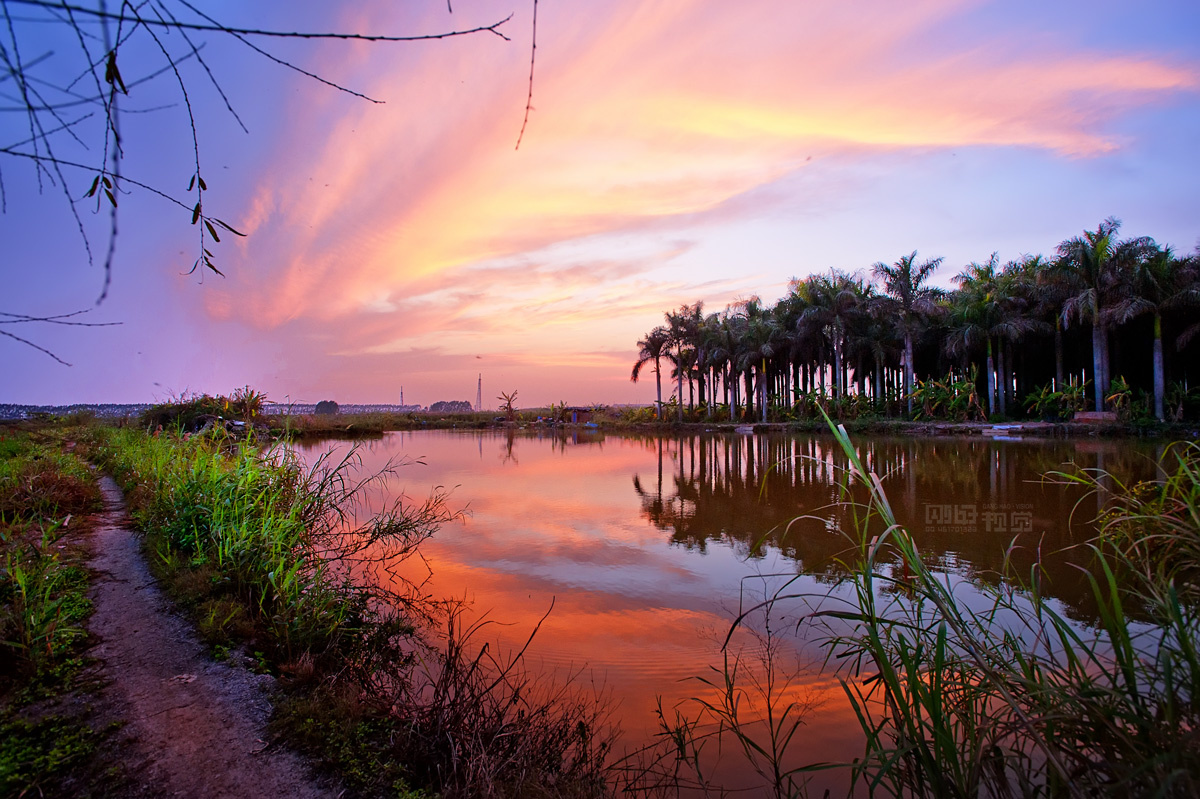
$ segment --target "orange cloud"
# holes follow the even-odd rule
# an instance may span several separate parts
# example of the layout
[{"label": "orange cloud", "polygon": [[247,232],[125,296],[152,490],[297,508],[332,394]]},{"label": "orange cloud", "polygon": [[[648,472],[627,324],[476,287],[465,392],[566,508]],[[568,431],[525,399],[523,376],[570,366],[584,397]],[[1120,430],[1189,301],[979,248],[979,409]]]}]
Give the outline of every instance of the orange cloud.
[{"label": "orange cloud", "polygon": [[[615,1],[588,9],[547,7],[541,10],[534,116],[520,152],[512,149],[523,105],[527,39],[503,48],[479,40],[405,50],[355,49],[352,68],[386,106],[323,99],[319,118],[296,112],[296,137],[264,170],[245,216],[255,235],[244,247],[244,264],[211,304],[211,313],[271,329],[297,319],[338,328],[343,352],[387,353],[434,345],[451,353],[515,347],[531,353],[547,328],[557,328],[555,343],[593,351],[600,336],[627,335],[632,322],[701,295],[680,295],[705,281],[686,273],[688,256],[645,244],[623,253],[614,243],[653,224],[682,223],[799,170],[808,158],[866,150],[984,145],[1036,148],[1071,156],[1091,156],[1121,145],[1103,126],[1119,113],[1197,86],[1196,68],[1140,56],[1022,50],[1019,33],[988,32],[964,46],[951,42],[937,48],[913,45],[969,6],[961,2],[750,4],[671,1],[651,4]],[[593,245],[617,251],[590,268],[560,248]],[[732,280],[713,291],[736,294]]]}]

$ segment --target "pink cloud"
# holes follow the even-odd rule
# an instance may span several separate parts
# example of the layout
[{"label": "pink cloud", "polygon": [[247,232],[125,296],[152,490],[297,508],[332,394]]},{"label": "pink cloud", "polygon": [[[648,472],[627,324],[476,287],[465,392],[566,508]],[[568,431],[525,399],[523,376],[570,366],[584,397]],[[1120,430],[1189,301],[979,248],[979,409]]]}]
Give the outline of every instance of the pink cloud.
[{"label": "pink cloud", "polygon": [[694,223],[802,168],[808,158],[875,150],[983,145],[1036,148],[1071,156],[1093,156],[1121,145],[1104,127],[1121,112],[1197,88],[1196,66],[1139,56],[1063,51],[1030,53],[1003,31],[985,33],[966,46],[919,47],[914,44],[971,5],[947,0],[907,4],[669,2],[613,2],[582,10],[551,5],[541,9],[535,111],[520,152],[512,149],[523,105],[527,40],[513,24],[514,45],[475,40],[412,48],[355,48],[333,67],[388,104],[379,107],[319,92],[314,110],[295,106],[294,137],[263,167],[242,222],[253,231],[230,278],[208,301],[209,315],[262,329],[335,330],[338,355],[389,355],[435,346],[443,353],[537,351],[537,339],[553,329],[557,344],[578,348],[614,335],[633,342],[638,325],[683,301],[725,302],[737,293],[735,276],[697,291],[702,281],[684,276],[687,254],[661,246],[589,259],[564,257],[556,248]]}]

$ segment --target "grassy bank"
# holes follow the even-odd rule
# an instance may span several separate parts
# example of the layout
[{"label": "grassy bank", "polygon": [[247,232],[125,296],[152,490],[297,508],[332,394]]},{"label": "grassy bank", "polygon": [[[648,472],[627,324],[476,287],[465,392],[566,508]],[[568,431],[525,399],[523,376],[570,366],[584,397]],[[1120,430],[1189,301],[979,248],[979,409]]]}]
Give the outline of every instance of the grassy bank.
[{"label": "grassy bank", "polygon": [[379,436],[386,432],[431,429],[486,430],[572,430],[585,429],[659,431],[686,429],[725,430],[748,427],[795,432],[828,433],[827,418],[832,418],[852,433],[915,436],[974,435],[995,424],[1042,421],[1038,429],[1024,431],[1028,435],[1068,437],[1081,436],[1133,436],[1183,440],[1193,438],[1200,430],[1194,422],[1161,422],[1145,414],[1122,413],[1102,424],[1071,422],[1072,411],[1055,406],[1031,417],[1012,418],[994,413],[989,420],[962,413],[962,400],[946,397],[926,398],[913,419],[883,412],[858,396],[838,401],[814,391],[791,407],[771,406],[765,423],[758,415],[731,420],[728,405],[681,407],[675,402],[664,403],[660,417],[652,406],[596,407],[572,410],[564,404],[525,408],[508,407],[501,411],[455,412],[266,413],[266,395],[246,387],[225,396],[197,395],[150,407],[126,422],[147,430],[197,432],[219,426],[233,435],[263,438],[352,438]]},{"label": "grassy bank", "polygon": [[[778,698],[772,731],[745,720],[749,663],[730,655],[696,718],[674,717],[659,751],[615,774],[601,705],[589,694],[545,684],[514,659],[494,658],[460,604],[433,601],[394,582],[369,579],[413,553],[453,511],[438,494],[417,505],[365,509],[366,486],[353,477],[354,459],[304,466],[276,445],[247,443],[214,430],[202,435],[96,427],[3,444],[6,543],[20,540],[21,563],[57,573],[66,558],[58,532],[69,497],[86,495],[91,476],[76,455],[61,453],[69,436],[122,482],[153,567],[218,657],[240,657],[279,678],[276,731],[343,775],[355,796],[608,796],[623,783],[644,794],[689,781],[707,788],[697,735],[713,727],[751,757],[766,789],[781,797],[804,796],[809,765],[797,767],[792,741],[810,708],[794,703],[785,649],[768,647],[757,687]],[[1043,598],[1038,567],[985,590],[989,606],[961,603],[949,578],[928,567],[844,432],[838,431],[848,465],[846,501],[856,500],[858,524],[847,530],[845,593],[852,604],[798,613],[806,630],[824,630],[826,648],[868,745],[848,768],[860,793],[949,796],[1194,795],[1200,786],[1195,695],[1200,683],[1200,617],[1194,585],[1200,548],[1200,447],[1183,444],[1168,450],[1159,482],[1123,487],[1104,474],[1072,473],[1057,476],[1107,493],[1101,536],[1092,542],[1092,587],[1102,621],[1086,629],[1062,617],[1055,602]],[[60,760],[84,765],[102,743],[103,729],[88,728],[40,708],[9,733],[44,776],[58,773]],[[37,667],[46,637],[67,636],[76,616],[70,599],[41,614],[43,635],[16,634],[5,616],[5,640],[21,641],[37,685],[53,684],[57,667]],[[783,609],[819,598],[791,596],[788,585],[758,610]],[[12,564],[5,571],[5,607],[18,608]],[[56,790],[47,777],[34,775],[11,784]],[[24,584],[68,586],[72,580],[54,577]],[[778,682],[760,679],[776,668]]]},{"label": "grassy bank", "polygon": [[369,483],[354,478],[355,458],[304,466],[283,447],[235,441],[219,432],[200,435],[97,429],[90,451],[124,485],[133,518],[146,535],[146,553],[170,594],[190,612],[217,657],[241,650],[261,669],[276,675],[284,691],[275,720],[277,730],[341,774],[358,795],[518,796],[544,794],[586,796],[601,794],[607,741],[595,698],[549,686],[524,671],[519,658],[504,661],[474,639],[481,634],[458,603],[434,601],[397,579],[372,579],[375,574],[391,570],[454,513],[439,493],[415,505],[394,504],[365,513],[364,500]]},{"label": "grassy bank", "polygon": [[38,425],[0,426],[0,722],[0,796],[99,796],[121,791],[122,773],[99,754],[113,729],[94,711],[97,687],[87,674],[85,625],[92,609],[88,594],[91,577],[86,567],[87,514],[99,508],[100,496],[93,473],[73,451],[74,429]]}]

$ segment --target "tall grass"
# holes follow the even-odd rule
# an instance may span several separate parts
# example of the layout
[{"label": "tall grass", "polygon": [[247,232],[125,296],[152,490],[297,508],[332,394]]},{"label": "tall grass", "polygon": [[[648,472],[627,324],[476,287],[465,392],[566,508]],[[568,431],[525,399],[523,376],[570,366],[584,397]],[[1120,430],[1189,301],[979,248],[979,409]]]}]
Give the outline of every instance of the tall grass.
[{"label": "tall grass", "polygon": [[898,523],[879,478],[865,467],[844,428],[829,423],[846,458],[843,500],[848,510],[846,578],[823,596],[799,590],[799,577],[788,578],[735,620],[727,637],[725,663],[705,682],[721,699],[694,698],[691,716],[663,717],[665,746],[688,771],[675,782],[715,790],[700,774],[700,750],[716,738],[733,742],[763,779],[762,790],[778,797],[807,796],[806,774],[830,764],[796,762],[803,754],[788,750],[809,707],[760,697],[765,719],[738,717],[738,707],[762,692],[763,678],[747,680],[738,657],[727,654],[757,614],[789,613],[806,634],[816,633],[864,735],[864,752],[846,764],[853,794],[923,797],[1200,796],[1200,608],[1194,582],[1200,546],[1200,446],[1179,444],[1165,453],[1160,480],[1124,487],[1102,473],[1077,470],[1052,474],[1052,479],[1108,493],[1098,536],[1086,545],[1092,561],[1088,576],[1100,621],[1088,628],[1066,618],[1042,590],[1045,577],[1038,564],[1018,575],[1007,558],[1002,584],[970,584],[930,568],[909,531]]},{"label": "tall grass", "polygon": [[375,603],[403,600],[376,586],[353,582],[351,573],[364,559],[397,560],[410,555],[421,541],[454,515],[439,491],[420,504],[393,503],[362,524],[353,519],[372,481],[352,481],[350,474],[356,458],[352,450],[336,463],[324,458],[305,469],[288,448],[231,441],[223,437],[153,436],[126,429],[111,431],[99,452],[102,460],[128,489],[133,517],[140,527],[151,532],[157,557],[166,563],[181,563],[210,577],[214,594],[230,595],[247,604],[266,625],[283,659],[337,648],[343,632],[357,630]]},{"label": "tall grass", "polygon": [[465,623],[462,603],[435,601],[398,577],[394,568],[442,524],[456,517],[441,489],[419,504],[397,501],[373,513],[366,502],[371,486],[401,465],[396,464],[364,480],[355,477],[358,461],[353,449],[339,458],[325,457],[305,468],[286,447],[232,441],[222,436],[150,435],[131,430],[107,431],[99,442],[98,455],[127,488],[133,515],[172,584],[198,612],[202,629],[211,638],[240,633],[295,690],[277,724],[356,781],[356,788],[372,795],[426,787],[446,797],[541,795],[596,795],[603,790],[603,767],[608,745],[600,706],[567,687],[554,689],[522,668],[520,655],[503,660],[475,641],[481,627]]},{"label": "tall grass", "polygon": [[[1063,616],[1040,591],[1042,576],[1036,566],[1025,576],[1010,574],[1008,586],[975,588],[989,593],[989,606],[976,612],[956,597],[953,580],[927,567],[911,535],[897,522],[878,478],[864,467],[844,429],[834,431],[846,456],[850,477],[867,490],[850,579],[854,597],[850,608],[819,610],[812,619],[851,625],[827,639],[828,655],[846,670],[841,683],[866,735],[866,751],[852,766],[857,783],[891,794],[942,797],[1096,795],[1194,796],[1200,788],[1200,715],[1194,701],[1200,686],[1200,658],[1196,657],[1200,617],[1194,602],[1184,601],[1169,572],[1145,572],[1147,579],[1133,584],[1120,578],[1136,566],[1136,551],[1108,548],[1102,538],[1090,546],[1096,562],[1088,577],[1101,617],[1096,629],[1083,629]],[[1159,487],[1167,495],[1196,494],[1195,471],[1181,470]],[[1119,522],[1134,537],[1132,515],[1105,517],[1106,534]],[[1128,609],[1138,604],[1145,621],[1135,621]],[[868,536],[873,521],[882,532]]]},{"label": "tall grass", "polygon": [[99,492],[92,474],[79,456],[63,450],[61,439],[39,431],[21,430],[0,434],[0,631],[1,675],[28,675],[53,668],[54,664],[72,654],[73,646],[87,636],[82,626],[91,609],[86,596],[87,577],[71,552],[65,552],[61,540],[70,527],[71,520],[99,507]]},{"label": "tall grass", "polygon": [[1101,543],[1115,548],[1117,560],[1136,574],[1143,590],[1156,594],[1171,585],[1195,600],[1200,569],[1200,444],[1193,442],[1176,442],[1165,449],[1159,460],[1160,479],[1125,486],[1110,475],[1092,470],[1077,469],[1071,472],[1056,472],[1052,476],[1061,481],[1081,485],[1089,491],[1099,493],[1108,501],[1101,518]]},{"label": "tall grass", "polygon": [[115,794],[120,788],[120,774],[109,762],[98,768],[94,756],[105,735],[92,715],[92,683],[85,675],[86,621],[93,609],[88,596],[89,579],[81,533],[87,532],[87,514],[99,508],[100,496],[94,477],[67,439],[68,432],[39,424],[0,427],[0,762],[0,796]]}]

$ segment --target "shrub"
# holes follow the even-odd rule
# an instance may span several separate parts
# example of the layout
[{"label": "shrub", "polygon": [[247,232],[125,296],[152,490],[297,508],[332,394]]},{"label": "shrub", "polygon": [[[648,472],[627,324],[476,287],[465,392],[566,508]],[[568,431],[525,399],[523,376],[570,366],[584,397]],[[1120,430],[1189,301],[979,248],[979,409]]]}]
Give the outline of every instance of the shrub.
[{"label": "shrub", "polygon": [[429,411],[435,413],[469,413],[474,411],[472,403],[465,401],[438,401],[429,406]]}]

